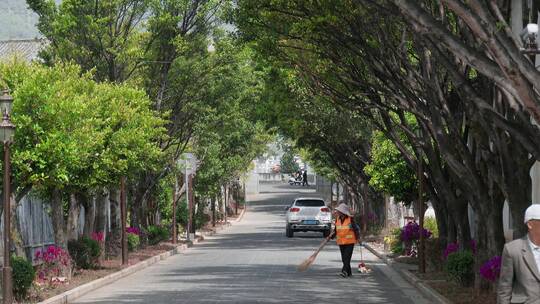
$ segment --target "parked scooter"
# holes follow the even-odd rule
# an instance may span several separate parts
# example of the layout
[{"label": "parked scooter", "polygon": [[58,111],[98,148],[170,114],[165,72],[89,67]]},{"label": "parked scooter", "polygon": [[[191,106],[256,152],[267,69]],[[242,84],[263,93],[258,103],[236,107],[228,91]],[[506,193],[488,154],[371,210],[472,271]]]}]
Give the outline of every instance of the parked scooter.
[{"label": "parked scooter", "polygon": [[295,176],[291,176],[288,181],[289,185],[302,185],[302,178],[301,176],[298,178],[293,177]]}]

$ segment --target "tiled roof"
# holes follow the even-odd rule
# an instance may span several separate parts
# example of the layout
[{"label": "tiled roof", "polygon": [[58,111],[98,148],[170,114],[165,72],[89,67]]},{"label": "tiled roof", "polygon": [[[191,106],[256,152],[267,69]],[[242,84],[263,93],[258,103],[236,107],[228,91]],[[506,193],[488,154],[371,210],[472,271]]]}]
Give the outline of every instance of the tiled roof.
[{"label": "tiled roof", "polygon": [[46,40],[42,39],[33,39],[31,40],[12,40],[0,41],[0,61],[8,59],[15,56],[26,60],[31,61],[37,59],[39,51],[46,45]]}]

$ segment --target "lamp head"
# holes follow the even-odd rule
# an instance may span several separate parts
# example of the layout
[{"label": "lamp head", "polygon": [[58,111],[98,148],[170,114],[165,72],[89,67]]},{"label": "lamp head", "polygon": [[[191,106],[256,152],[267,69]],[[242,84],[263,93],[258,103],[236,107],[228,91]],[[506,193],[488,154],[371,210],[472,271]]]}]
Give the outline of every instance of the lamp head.
[{"label": "lamp head", "polygon": [[11,114],[12,107],[13,101],[13,97],[9,94],[9,90],[8,89],[4,89],[3,91],[2,89],[2,93],[0,96],[0,109],[1,113],[0,113],[3,117],[5,115],[10,116]]}]

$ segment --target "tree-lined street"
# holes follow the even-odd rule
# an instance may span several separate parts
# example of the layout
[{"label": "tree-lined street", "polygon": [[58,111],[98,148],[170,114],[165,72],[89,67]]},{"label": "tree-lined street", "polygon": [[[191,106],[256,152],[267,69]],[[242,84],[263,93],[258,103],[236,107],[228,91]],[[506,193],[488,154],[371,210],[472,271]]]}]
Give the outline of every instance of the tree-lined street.
[{"label": "tree-lined street", "polygon": [[[333,241],[320,253],[314,265],[305,272],[297,272],[296,267],[301,261],[309,256],[322,240],[321,233],[297,233],[294,238],[289,239],[284,236],[284,207],[296,196],[316,196],[313,190],[299,191],[283,185],[273,186],[265,185],[262,190],[267,193],[251,196],[248,205],[248,211],[240,222],[234,222],[231,226],[191,248],[183,254],[177,255],[79,298],[75,303],[266,303],[329,303],[337,301],[341,303],[429,303],[422,299],[417,290],[403,280],[400,276],[367,250],[363,248],[363,254],[368,265],[374,270],[371,274],[361,275],[355,272],[353,278],[345,279],[337,276],[341,264],[339,250]],[[359,246],[353,256],[353,263],[358,263],[360,256]]]},{"label": "tree-lined street", "polygon": [[[348,263],[355,243],[368,239],[378,253],[398,265],[415,268],[411,275],[456,303],[465,304],[510,302],[513,278],[507,245],[527,235],[532,243],[540,246],[540,224],[535,228],[528,222],[540,220],[540,215],[524,214],[540,202],[540,84],[539,0],[445,0],[315,1],[291,0],[0,0],[0,19],[32,24],[35,31],[20,32],[26,27],[0,25],[0,140],[3,144],[3,236],[3,303],[39,302],[172,249],[198,231],[219,227],[246,208],[246,194],[255,188],[244,220],[182,254],[80,298],[80,302],[311,302],[327,302],[337,299],[344,302],[419,303],[416,291],[370,253],[363,253],[375,272],[342,281],[352,273]],[[315,250],[322,236],[293,230],[321,230],[338,238],[322,251],[315,265],[303,274],[294,268]],[[322,195],[321,200],[303,199],[284,209],[296,195]],[[540,301],[535,284],[523,302]],[[500,282],[507,282],[505,295],[496,292]],[[356,250],[352,264],[357,265],[360,251]],[[317,184],[317,194],[309,185]]]}]

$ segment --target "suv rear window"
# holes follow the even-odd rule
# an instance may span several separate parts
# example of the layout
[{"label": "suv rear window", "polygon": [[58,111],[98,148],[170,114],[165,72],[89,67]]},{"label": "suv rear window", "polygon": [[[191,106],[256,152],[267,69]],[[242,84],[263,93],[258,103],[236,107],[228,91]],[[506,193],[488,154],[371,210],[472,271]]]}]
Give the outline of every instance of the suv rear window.
[{"label": "suv rear window", "polygon": [[325,205],[324,201],[320,200],[297,200],[295,204],[295,206],[304,207],[318,207],[325,206]]}]

